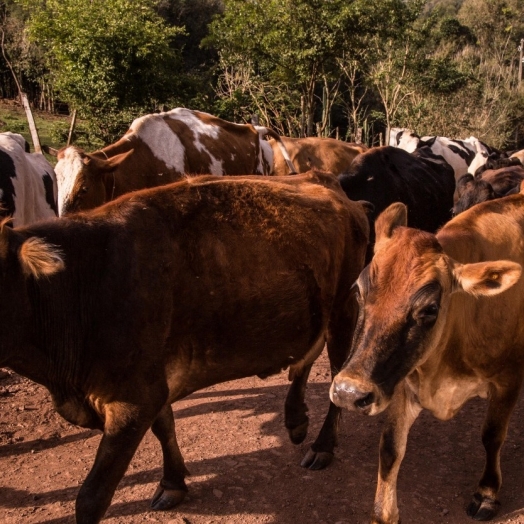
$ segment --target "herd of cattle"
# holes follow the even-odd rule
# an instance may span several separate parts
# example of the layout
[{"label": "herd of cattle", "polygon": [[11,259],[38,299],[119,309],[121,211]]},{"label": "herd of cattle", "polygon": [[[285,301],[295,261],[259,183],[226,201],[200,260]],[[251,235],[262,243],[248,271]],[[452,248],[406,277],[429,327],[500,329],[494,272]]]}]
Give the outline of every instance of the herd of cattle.
[{"label": "herd of cattle", "polygon": [[59,151],[54,169],[41,154],[32,153],[21,135],[0,132],[0,199],[5,217],[0,226],[1,305],[0,364],[47,387],[58,412],[71,423],[104,431],[94,463],[75,501],[77,523],[99,523],[145,432],[151,428],[163,448],[163,474],[151,506],[160,510],[174,507],[186,497],[186,468],[176,440],[172,403],[197,390],[220,382],[256,375],[262,378],[289,368],[290,387],[285,404],[285,424],[293,444],[305,441],[308,425],[305,392],[310,369],[326,345],[333,376],[328,413],[319,434],[301,463],[305,468],[322,469],[332,461],[341,408],[372,415],[388,410],[381,440],[378,483],[371,521],[376,524],[398,524],[396,482],[410,427],[423,408],[441,419],[451,419],[468,399],[477,396],[489,399],[482,437],[486,452],[485,469],[466,512],[477,521],[495,516],[501,483],[500,452],[524,377],[524,279],[520,278],[524,259],[523,151],[508,155],[474,139],[452,140],[442,137],[419,137],[407,129],[393,129],[388,146],[370,148],[326,138],[282,138],[267,128],[226,122],[205,113],[180,108],[138,118],[118,142],[89,154],[72,145]]}]

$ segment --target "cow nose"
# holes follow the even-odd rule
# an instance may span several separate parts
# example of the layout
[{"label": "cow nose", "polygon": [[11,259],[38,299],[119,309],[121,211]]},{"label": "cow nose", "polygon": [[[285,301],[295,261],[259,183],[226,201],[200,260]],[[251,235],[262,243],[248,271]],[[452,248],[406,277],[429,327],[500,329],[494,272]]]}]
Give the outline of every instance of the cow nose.
[{"label": "cow nose", "polygon": [[340,380],[333,384],[332,393],[332,399],[335,404],[350,409],[354,409],[360,411],[364,411],[369,406],[375,402],[375,396],[374,392],[359,388],[355,385],[343,380]]}]

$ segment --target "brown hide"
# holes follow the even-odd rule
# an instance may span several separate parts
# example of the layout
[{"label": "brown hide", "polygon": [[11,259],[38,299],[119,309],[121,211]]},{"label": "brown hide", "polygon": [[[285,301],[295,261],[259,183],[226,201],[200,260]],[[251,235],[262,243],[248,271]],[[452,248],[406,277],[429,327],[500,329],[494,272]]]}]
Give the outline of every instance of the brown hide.
[{"label": "brown hide", "polygon": [[58,205],[60,215],[96,207],[130,191],[167,184],[180,179],[185,175],[208,174],[222,175],[255,174],[270,174],[272,166],[272,152],[268,143],[262,139],[259,132],[250,124],[234,124],[205,113],[178,108],[168,112],[146,115],[135,120],[124,136],[115,143],[93,153],[86,153],[73,145],[63,149],[58,153],[57,172],[59,200]]},{"label": "brown hide", "polygon": [[[330,138],[309,137],[303,138],[296,138],[280,137],[289,154],[291,160],[299,173],[305,172],[311,169],[317,169],[330,172],[337,175],[348,171],[348,169],[355,157],[363,152],[367,149],[363,144],[354,144]],[[289,174],[289,169],[276,142],[273,139],[269,141],[273,150],[274,158],[273,175],[285,175]]]},{"label": "brown hide", "polygon": [[[206,386],[251,375],[266,376],[288,368],[292,381],[285,407],[285,423],[292,441],[299,444],[306,436],[308,420],[304,397],[309,370],[327,342],[332,369],[340,369],[347,356],[357,311],[351,287],[363,266],[368,234],[367,218],[360,204],[348,200],[333,176],[319,172],[289,177],[194,177],[160,188],[136,191],[98,208],[34,226],[0,231],[0,254],[2,297],[1,315],[6,329],[0,329],[0,364],[47,386],[59,413],[71,423],[104,430],[95,464],[78,494],[75,518],[82,524],[95,524],[102,519],[114,492],[146,430],[151,427],[163,447],[164,475],[152,503],[154,510],[171,508],[183,499],[186,491],[184,462],[174,436],[172,402]],[[333,455],[339,411],[332,403],[322,430],[302,464],[315,470],[327,465]]]},{"label": "brown hide", "polygon": [[379,476],[372,523],[396,524],[399,518],[396,500],[396,483],[398,470],[405,452],[409,428],[422,409],[427,409],[440,419],[452,418],[467,400],[476,396],[490,398],[482,437],[486,451],[486,465],[475,494],[467,510],[468,515],[478,520],[493,518],[498,506],[497,494],[501,484],[500,449],[505,437],[510,415],[518,397],[524,375],[524,280],[521,276],[524,259],[524,195],[518,194],[477,205],[450,221],[435,235],[406,227],[405,206],[393,204],[377,219],[375,257],[358,279],[360,312],[352,349],[352,358],[335,378],[331,390],[331,398],[337,405],[371,415],[387,410],[387,420],[381,440]]}]

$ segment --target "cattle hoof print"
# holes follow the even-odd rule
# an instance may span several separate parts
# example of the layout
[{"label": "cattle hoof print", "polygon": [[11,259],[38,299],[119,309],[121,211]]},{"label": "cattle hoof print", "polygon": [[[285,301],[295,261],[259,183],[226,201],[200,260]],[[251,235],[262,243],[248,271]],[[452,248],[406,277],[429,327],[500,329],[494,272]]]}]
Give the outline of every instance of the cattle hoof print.
[{"label": "cattle hoof print", "polygon": [[318,470],[323,469],[330,465],[333,459],[333,453],[329,452],[316,452],[311,449],[309,449],[301,463],[301,466],[307,468],[311,470]]},{"label": "cattle hoof print", "polygon": [[161,485],[159,485],[151,501],[151,509],[158,511],[162,511],[170,509],[174,507],[183,501],[186,495],[186,491],[179,489],[169,489],[165,488]]},{"label": "cattle hoof print", "polygon": [[496,514],[500,505],[499,501],[496,500],[489,497],[484,497],[478,493],[475,493],[467,509],[467,515],[473,518],[474,520],[483,521],[491,520]]}]

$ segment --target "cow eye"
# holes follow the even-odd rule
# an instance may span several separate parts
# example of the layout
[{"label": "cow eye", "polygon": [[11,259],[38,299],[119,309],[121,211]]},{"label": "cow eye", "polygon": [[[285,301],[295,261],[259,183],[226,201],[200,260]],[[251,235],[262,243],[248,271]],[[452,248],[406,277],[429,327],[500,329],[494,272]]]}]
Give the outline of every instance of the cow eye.
[{"label": "cow eye", "polygon": [[433,303],[426,306],[419,310],[416,316],[419,323],[427,325],[435,322],[439,311],[439,307],[437,303]]},{"label": "cow eye", "polygon": [[88,187],[86,186],[82,186],[80,190],[80,193],[84,194],[87,193],[88,189]]}]

